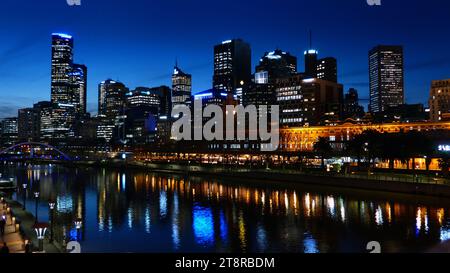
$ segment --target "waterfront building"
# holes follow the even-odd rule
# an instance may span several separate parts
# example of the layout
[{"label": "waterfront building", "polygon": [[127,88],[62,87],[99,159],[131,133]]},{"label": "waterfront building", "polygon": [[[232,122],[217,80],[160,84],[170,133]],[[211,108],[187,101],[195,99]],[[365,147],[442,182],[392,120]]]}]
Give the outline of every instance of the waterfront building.
[{"label": "waterfront building", "polygon": [[430,120],[434,122],[443,121],[450,121],[450,79],[445,80],[440,80],[432,81],[430,93],[429,103],[430,111]]},{"label": "waterfront building", "polygon": [[251,50],[249,44],[240,39],[234,39],[232,40],[225,41],[214,47],[214,66],[213,89],[218,90],[225,90],[226,93],[236,97],[238,92],[245,93],[246,86],[251,82]]},{"label": "waterfront building", "polygon": [[[375,124],[362,124],[346,123],[334,126],[318,126],[285,128],[280,130],[280,149],[283,151],[295,152],[306,151],[313,151],[314,145],[319,139],[321,137],[325,138],[332,142],[337,149],[343,149],[345,143],[351,140],[356,136],[368,130],[374,130],[383,133],[395,133],[413,131],[418,131],[427,134],[445,134],[440,138],[445,139],[445,135],[448,135],[450,131],[450,122],[439,122],[435,123],[427,122],[417,122],[415,123],[397,123]],[[448,140],[450,136],[446,136]]]},{"label": "waterfront building", "polygon": [[369,52],[369,73],[370,95],[370,103],[369,108],[370,112],[375,113],[386,111],[388,107],[394,107],[404,103],[404,65],[403,48],[400,46],[385,46],[381,45],[374,48]]}]

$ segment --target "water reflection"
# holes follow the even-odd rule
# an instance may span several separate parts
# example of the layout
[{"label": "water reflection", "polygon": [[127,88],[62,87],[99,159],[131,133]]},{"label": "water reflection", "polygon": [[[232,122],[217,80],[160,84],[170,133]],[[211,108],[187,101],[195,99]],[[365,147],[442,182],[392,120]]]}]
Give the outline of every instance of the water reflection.
[{"label": "water reflection", "polygon": [[[251,252],[365,252],[365,244],[372,240],[390,242],[385,251],[424,251],[429,247],[450,238],[450,220],[448,207],[439,207],[415,203],[407,200],[362,199],[346,195],[295,190],[282,186],[275,188],[229,184],[212,179],[189,178],[140,172],[88,168],[68,169],[57,166],[3,166],[3,174],[17,177],[19,184],[27,182],[29,186],[39,187],[41,194],[39,209],[40,219],[48,220],[47,200],[54,198],[57,204],[55,216],[55,239],[59,241],[67,240],[74,236],[74,219],[81,218],[84,223],[80,231],[83,250],[90,252],[198,252],[211,251],[228,252],[232,251]],[[34,201],[29,193],[28,208],[34,212]],[[19,192],[19,202],[23,193]]]}]

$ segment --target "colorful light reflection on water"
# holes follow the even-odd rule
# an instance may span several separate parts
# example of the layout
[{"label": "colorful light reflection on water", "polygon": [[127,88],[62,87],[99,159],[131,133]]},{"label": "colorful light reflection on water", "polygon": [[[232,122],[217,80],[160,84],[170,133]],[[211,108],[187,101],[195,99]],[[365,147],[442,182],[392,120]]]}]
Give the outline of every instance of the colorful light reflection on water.
[{"label": "colorful light reflection on water", "polygon": [[[417,198],[409,198],[392,195],[364,193],[362,198],[358,193],[315,188],[276,186],[259,185],[251,186],[218,179],[191,178],[154,174],[142,171],[119,171],[90,168],[70,169],[55,166],[2,166],[1,172],[8,176],[15,176],[20,183],[27,182],[30,188],[40,188],[39,218],[44,221],[48,220],[48,209],[47,200],[54,199],[57,205],[55,217],[55,240],[63,241],[75,236],[73,221],[81,217],[83,224],[78,236],[84,251],[91,252],[300,252],[310,253],[331,252],[365,252],[367,241],[380,241],[385,252],[396,252],[425,251],[439,243],[450,240],[450,200],[431,199],[421,203],[417,203]],[[34,212],[34,199],[28,195],[27,207]],[[18,200],[22,201],[22,192],[18,192]]]}]

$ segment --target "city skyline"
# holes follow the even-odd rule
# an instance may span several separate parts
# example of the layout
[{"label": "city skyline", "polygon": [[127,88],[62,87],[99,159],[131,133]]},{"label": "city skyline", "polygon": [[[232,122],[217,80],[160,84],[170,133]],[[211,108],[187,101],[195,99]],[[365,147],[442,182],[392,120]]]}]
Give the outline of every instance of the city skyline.
[{"label": "city skyline", "polygon": [[[77,61],[88,66],[90,73],[88,84],[88,111],[94,114],[97,110],[97,84],[109,78],[119,80],[132,89],[139,86],[155,86],[164,85],[171,86],[171,75],[176,58],[182,71],[192,74],[193,94],[211,88],[213,73],[213,46],[224,40],[235,38],[241,38],[250,43],[252,59],[252,73],[265,52],[279,48],[290,53],[299,59],[298,70],[303,71],[303,51],[309,48],[308,35],[309,28],[313,31],[313,48],[318,50],[320,57],[336,57],[338,62],[338,78],[346,90],[352,87],[358,89],[361,98],[368,99],[368,50],[379,44],[398,44],[404,46],[405,53],[405,94],[407,103],[419,102],[427,104],[431,80],[448,78],[446,72],[450,69],[448,52],[439,49],[444,42],[433,44],[433,50],[424,50],[419,54],[418,48],[423,46],[422,41],[410,40],[403,36],[399,30],[406,27],[405,22],[400,22],[404,15],[398,14],[398,24],[390,30],[374,31],[373,27],[372,16],[393,13],[400,8],[395,4],[387,3],[380,7],[369,7],[362,1],[350,1],[355,7],[354,12],[368,17],[362,22],[373,35],[364,34],[354,41],[352,33],[360,35],[361,29],[355,27],[345,36],[327,32],[323,25],[315,26],[310,23],[300,24],[295,29],[294,35],[287,33],[293,28],[282,20],[275,10],[273,16],[281,20],[270,26],[280,28],[278,32],[266,31],[251,31],[259,24],[247,22],[239,30],[236,23],[231,21],[228,27],[215,23],[207,28],[217,27],[219,31],[203,30],[192,28],[182,32],[176,31],[177,37],[173,39],[179,42],[187,35],[195,36],[180,47],[163,37],[171,31],[165,33],[170,27],[162,25],[154,38],[147,37],[149,32],[142,32],[143,43],[130,42],[126,36],[136,36],[138,19],[128,24],[128,31],[121,28],[116,31],[116,35],[106,37],[111,28],[101,31],[98,26],[89,30],[88,22],[78,25],[62,20],[42,20],[33,31],[24,30],[16,18],[9,18],[12,26],[9,31],[22,28],[22,32],[8,35],[10,42],[0,44],[0,77],[3,85],[0,99],[1,117],[15,116],[18,109],[28,107],[41,100],[49,100],[50,86],[50,65],[49,61],[51,32],[65,32],[74,36]],[[75,8],[69,7],[63,2],[53,4],[56,15],[70,18],[78,16],[80,12],[95,12],[99,6],[87,4]],[[324,13],[330,13],[333,7],[343,11],[351,4],[345,3],[340,6],[329,2],[326,6],[319,6]],[[430,36],[444,26],[443,18],[436,16],[437,20],[430,24]],[[10,8],[13,14],[23,5],[24,14],[31,12],[29,6],[7,2],[6,9]],[[298,4],[286,0],[286,4],[314,8],[315,4],[302,2]],[[131,10],[148,5],[136,0],[136,5],[129,4],[126,8]],[[109,1],[105,8],[112,9],[118,8],[118,1]],[[414,12],[419,12],[420,7],[412,4],[403,8]],[[153,7],[157,7],[167,12],[169,7],[163,3],[155,3]],[[352,47],[347,48],[342,44],[346,41],[353,42]],[[242,4],[242,12],[251,9],[246,4]],[[335,15],[335,19],[343,20],[348,11],[341,16]],[[207,38],[198,38],[203,33],[210,33]],[[426,21],[426,15],[422,20],[416,19],[415,24]],[[199,25],[198,19],[186,25]],[[39,10],[48,4],[34,6]],[[152,52],[155,48],[161,50],[157,54]],[[197,0],[190,9],[200,4]],[[139,59],[139,53],[145,53],[144,57]],[[23,37],[27,32],[34,32],[28,36]],[[8,20],[9,14],[0,20]],[[176,19],[168,25],[181,21]],[[13,92],[13,97],[4,95]],[[25,77],[18,80],[18,74]],[[250,17],[257,17],[254,12]],[[339,28],[336,32],[343,33]],[[378,22],[384,24],[390,22]],[[154,42],[146,44],[150,40]]]}]

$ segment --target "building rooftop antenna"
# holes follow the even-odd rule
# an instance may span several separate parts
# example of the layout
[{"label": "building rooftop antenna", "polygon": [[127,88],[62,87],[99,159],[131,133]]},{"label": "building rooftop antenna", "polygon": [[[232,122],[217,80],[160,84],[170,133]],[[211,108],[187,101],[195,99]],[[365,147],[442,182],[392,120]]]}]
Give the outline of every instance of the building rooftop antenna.
[{"label": "building rooftop antenna", "polygon": [[309,49],[312,49],[312,32],[310,29],[309,34]]}]

